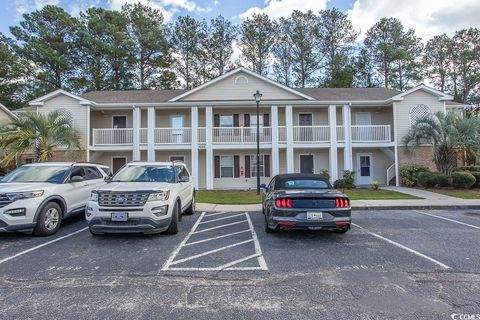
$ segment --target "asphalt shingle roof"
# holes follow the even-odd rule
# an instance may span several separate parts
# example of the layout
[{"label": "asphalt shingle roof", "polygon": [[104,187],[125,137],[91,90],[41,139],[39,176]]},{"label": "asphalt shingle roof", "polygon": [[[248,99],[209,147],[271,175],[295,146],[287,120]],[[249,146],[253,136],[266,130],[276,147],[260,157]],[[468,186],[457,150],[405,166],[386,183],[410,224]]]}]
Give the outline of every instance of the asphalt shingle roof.
[{"label": "asphalt shingle roof", "polygon": [[83,98],[98,103],[149,103],[166,102],[171,99],[187,91],[183,89],[176,90],[134,90],[112,91],[96,91],[88,92],[80,96]]},{"label": "asphalt shingle roof", "polygon": [[401,93],[401,92],[396,90],[383,88],[300,88],[296,90],[310,96],[315,99],[321,101],[360,101],[379,100],[383,101],[393,97]]}]

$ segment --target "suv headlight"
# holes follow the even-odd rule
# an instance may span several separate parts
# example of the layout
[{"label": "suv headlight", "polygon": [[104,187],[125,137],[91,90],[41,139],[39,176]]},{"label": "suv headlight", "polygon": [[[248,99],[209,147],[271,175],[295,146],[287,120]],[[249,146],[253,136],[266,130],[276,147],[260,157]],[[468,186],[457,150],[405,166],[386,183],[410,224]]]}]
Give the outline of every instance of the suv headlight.
[{"label": "suv headlight", "polygon": [[98,202],[98,193],[96,192],[91,192],[89,197],[89,201],[96,202]]},{"label": "suv headlight", "polygon": [[24,199],[37,198],[43,196],[44,192],[43,190],[39,190],[37,191],[23,192],[19,192],[7,193],[6,195],[9,199],[11,202]]},{"label": "suv headlight", "polygon": [[168,200],[170,192],[171,191],[159,191],[161,192],[151,193],[149,196],[148,201],[164,201]]}]

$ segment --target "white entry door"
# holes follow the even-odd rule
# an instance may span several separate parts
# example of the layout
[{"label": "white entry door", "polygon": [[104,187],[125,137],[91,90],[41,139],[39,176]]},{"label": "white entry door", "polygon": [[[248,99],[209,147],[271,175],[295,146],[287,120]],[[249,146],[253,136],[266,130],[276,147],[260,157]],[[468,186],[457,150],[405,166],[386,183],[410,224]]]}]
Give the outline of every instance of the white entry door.
[{"label": "white entry door", "polygon": [[372,137],[371,124],[371,113],[369,112],[356,112],[355,115],[356,130],[354,130],[353,135],[354,133],[353,140],[356,141],[371,141]]},{"label": "white entry door", "polygon": [[357,170],[356,174],[357,178],[357,185],[368,185],[372,183],[373,181],[372,159],[372,155],[370,154],[357,154]]},{"label": "white entry door", "polygon": [[183,115],[172,115],[170,119],[172,131],[172,135],[171,139],[172,139],[171,143],[183,143],[183,135],[184,119]]}]

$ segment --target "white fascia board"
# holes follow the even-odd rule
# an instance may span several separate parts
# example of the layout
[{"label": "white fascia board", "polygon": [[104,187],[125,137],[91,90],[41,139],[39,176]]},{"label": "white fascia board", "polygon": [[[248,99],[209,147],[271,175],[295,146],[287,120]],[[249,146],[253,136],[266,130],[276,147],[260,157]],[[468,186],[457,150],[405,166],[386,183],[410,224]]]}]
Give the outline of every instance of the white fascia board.
[{"label": "white fascia board", "polygon": [[6,113],[11,117],[15,119],[19,118],[16,116],[18,115],[16,115],[10,110],[2,104],[0,102],[0,109],[4,111]]},{"label": "white fascia board", "polygon": [[43,102],[47,100],[55,97],[59,95],[65,95],[81,102],[91,102],[74,94],[73,94],[62,89],[58,89],[56,90],[51,92],[29,102],[29,105],[34,105],[39,106],[43,105]]},{"label": "white fascia board", "polygon": [[226,78],[240,72],[244,72],[250,75],[268,83],[283,89],[298,96],[302,97],[308,100],[315,100],[315,99],[307,95],[297,91],[296,90],[286,86],[274,81],[243,67],[239,67],[218,77],[199,86],[188,91],[173,98],[168,101],[174,102],[196,92],[197,92]]},{"label": "white fascia board", "polygon": [[416,91],[421,90],[436,96],[439,97],[440,102],[441,101],[446,100],[453,100],[453,96],[446,94],[443,92],[423,84],[414,87],[391,98],[394,101],[399,101],[403,100],[403,97]]}]

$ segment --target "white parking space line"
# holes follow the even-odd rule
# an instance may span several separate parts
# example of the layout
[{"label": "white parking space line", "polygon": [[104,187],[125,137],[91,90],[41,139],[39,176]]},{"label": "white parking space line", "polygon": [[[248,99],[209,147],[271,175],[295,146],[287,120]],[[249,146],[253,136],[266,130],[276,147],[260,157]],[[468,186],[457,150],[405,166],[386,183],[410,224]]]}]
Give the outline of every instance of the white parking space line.
[{"label": "white parking space line", "polygon": [[[225,224],[202,230],[197,231],[199,225],[214,220],[209,220],[203,221],[206,217],[218,215],[220,213],[207,214],[203,212],[185,238],[181,242],[178,247],[174,250],[160,270],[161,271],[211,271],[234,270],[268,270],[258,239],[248,212],[230,215],[237,217],[242,216],[246,219],[237,222]],[[232,261],[225,263],[223,260],[221,265],[209,267],[197,267],[193,266],[183,267],[177,265],[188,261],[195,262],[195,260],[219,252],[240,246],[249,243],[254,243],[254,253],[247,256],[241,257],[242,253],[238,251],[240,257],[236,258]],[[215,240],[222,239],[244,233],[250,233],[252,238],[227,245],[211,250],[194,253],[187,257],[181,259],[175,260],[182,248],[188,246],[191,248],[195,245]],[[188,242],[193,235],[214,230],[219,230],[216,232],[221,232],[221,228],[240,224],[241,223],[248,223],[248,229],[243,229],[233,232],[191,242]],[[234,267],[241,263],[253,259],[257,259],[258,266],[238,267]],[[213,219],[220,222],[225,218]]]},{"label": "white parking space line", "polygon": [[353,225],[361,229],[362,229],[362,231],[375,237],[407,251],[432,262],[445,269],[452,269],[449,266],[439,261],[424,254],[420,252],[405,246],[399,243],[384,237],[380,235],[370,231],[354,223],[351,224]]},{"label": "white parking space line", "polygon": [[218,212],[214,213],[209,213],[204,216],[208,216],[209,217],[223,214],[227,214],[227,212]]},{"label": "white parking space line", "polygon": [[425,212],[416,210],[413,210],[414,212],[432,217],[444,220],[455,223],[473,228],[480,230],[480,227],[452,219],[440,216]]},{"label": "white parking space line", "polygon": [[245,214],[241,213],[240,214],[230,215],[226,217],[218,218],[210,220],[207,220],[200,223],[200,224],[204,224],[212,222],[219,221],[232,218],[235,217],[243,216]]},{"label": "white parking space line", "polygon": [[234,225],[239,224],[246,222],[248,222],[245,220],[241,220],[243,221],[233,222],[235,223],[230,223],[218,226],[205,229],[199,230],[200,231],[195,231],[194,234],[204,233],[205,232],[225,227]]},{"label": "white parking space line", "polygon": [[184,246],[188,246],[206,242],[215,240],[228,237],[239,234],[243,233],[250,232],[250,229],[245,229],[247,230],[244,230],[227,234],[210,238],[205,239],[193,242],[186,243]]},{"label": "white parking space line", "polygon": [[85,227],[72,233],[66,235],[47,242],[18,253],[16,254],[0,260],[0,264],[4,263],[18,257],[51,244],[75,235],[88,229],[88,227]]}]

